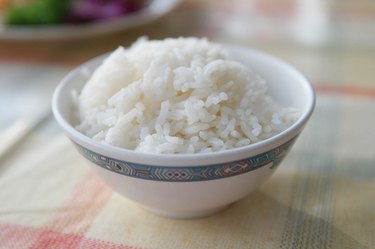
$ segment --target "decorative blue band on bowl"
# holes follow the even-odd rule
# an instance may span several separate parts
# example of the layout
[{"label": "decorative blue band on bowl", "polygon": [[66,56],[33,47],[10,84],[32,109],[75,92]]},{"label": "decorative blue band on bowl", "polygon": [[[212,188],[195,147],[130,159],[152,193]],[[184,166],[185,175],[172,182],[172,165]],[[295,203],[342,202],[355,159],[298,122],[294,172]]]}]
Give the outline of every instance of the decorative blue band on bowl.
[{"label": "decorative blue band on bowl", "polygon": [[115,159],[104,156],[85,148],[78,144],[74,143],[82,155],[90,161],[103,168],[126,176],[148,180],[172,182],[186,182],[211,180],[234,176],[252,171],[267,165],[271,169],[275,168],[282,160],[294,143],[297,137],[297,136],[278,147],[266,152],[253,157],[248,158],[237,161],[229,162],[222,164],[217,164],[201,166],[193,166],[173,167],[147,165],[128,162]]}]

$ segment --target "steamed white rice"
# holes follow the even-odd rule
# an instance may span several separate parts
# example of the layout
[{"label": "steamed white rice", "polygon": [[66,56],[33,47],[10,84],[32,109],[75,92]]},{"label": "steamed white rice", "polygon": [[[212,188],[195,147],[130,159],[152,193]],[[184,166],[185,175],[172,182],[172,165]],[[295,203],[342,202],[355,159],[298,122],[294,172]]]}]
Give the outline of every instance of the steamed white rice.
[{"label": "steamed white rice", "polygon": [[206,39],[188,38],[156,40],[149,41],[145,39],[139,40],[128,49],[121,47],[114,51],[93,74],[77,97],[77,114],[79,122],[75,129],[98,141],[115,146],[138,151],[156,153],[195,153],[220,151],[252,144],[270,137],[286,129],[298,118],[298,112],[289,108],[281,108],[267,93],[267,84],[262,78],[246,66],[231,59],[227,51],[218,44],[210,43]]}]

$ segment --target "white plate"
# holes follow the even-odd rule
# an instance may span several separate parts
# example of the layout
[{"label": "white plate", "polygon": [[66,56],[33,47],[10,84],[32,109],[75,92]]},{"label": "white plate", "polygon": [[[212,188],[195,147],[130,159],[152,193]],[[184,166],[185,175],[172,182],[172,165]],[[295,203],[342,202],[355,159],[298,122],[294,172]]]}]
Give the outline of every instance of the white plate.
[{"label": "white plate", "polygon": [[136,12],[125,15],[121,17],[106,21],[83,24],[66,24],[46,26],[7,26],[3,24],[0,24],[0,40],[50,40],[73,39],[88,37],[108,33],[129,29],[151,22],[173,10],[181,0],[152,0],[147,6]]}]

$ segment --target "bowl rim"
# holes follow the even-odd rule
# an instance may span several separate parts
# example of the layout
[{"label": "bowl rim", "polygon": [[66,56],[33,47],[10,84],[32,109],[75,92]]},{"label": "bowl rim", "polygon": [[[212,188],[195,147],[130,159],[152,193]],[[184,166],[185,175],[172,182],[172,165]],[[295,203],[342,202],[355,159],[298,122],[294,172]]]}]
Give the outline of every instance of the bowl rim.
[{"label": "bowl rim", "polygon": [[[246,47],[223,44],[224,48],[239,50],[246,50],[246,53],[255,56],[260,56],[268,60],[274,61],[282,67],[284,67],[291,73],[293,73],[299,77],[298,83],[302,84],[308,97],[306,101],[307,106],[298,119],[289,127],[285,130],[269,138],[252,144],[236,148],[221,151],[205,153],[191,153],[169,154],[161,154],[141,152],[123,148],[117,147],[99,142],[83,134],[74,128],[63,116],[60,112],[60,103],[62,99],[61,94],[65,88],[69,85],[71,81],[82,68],[89,66],[102,61],[109,53],[100,55],[79,65],[71,71],[61,80],[53,94],[52,101],[52,111],[56,120],[68,136],[81,146],[86,147],[83,144],[89,145],[96,150],[101,150],[113,155],[113,154],[120,155],[131,158],[142,158],[151,161],[156,160],[169,161],[176,161],[176,160],[188,162],[193,160],[195,161],[203,159],[208,160],[219,157],[224,158],[229,155],[247,153],[251,151],[267,150],[279,146],[281,141],[289,140],[296,136],[302,129],[312,114],[316,103],[316,95],[313,86],[307,77],[293,66],[279,58],[262,51]],[[158,161],[155,161],[156,166]],[[105,155],[105,153],[99,153]]]}]

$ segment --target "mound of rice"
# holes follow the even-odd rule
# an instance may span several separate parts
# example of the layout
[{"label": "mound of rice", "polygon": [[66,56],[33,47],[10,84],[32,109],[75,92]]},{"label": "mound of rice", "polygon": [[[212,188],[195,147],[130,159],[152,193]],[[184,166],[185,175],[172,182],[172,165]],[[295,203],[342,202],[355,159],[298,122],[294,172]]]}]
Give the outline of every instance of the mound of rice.
[{"label": "mound of rice", "polygon": [[77,115],[80,123],[75,128],[93,139],[115,146],[138,151],[156,153],[197,153],[219,151],[248,145],[270,137],[286,129],[298,118],[297,111],[279,107],[267,93],[267,83],[249,68],[231,59],[227,51],[218,44],[210,43],[206,39],[188,38],[156,40],[149,41],[145,39],[139,40],[128,49],[121,47],[114,51],[96,70],[86,84],[77,98]]}]

